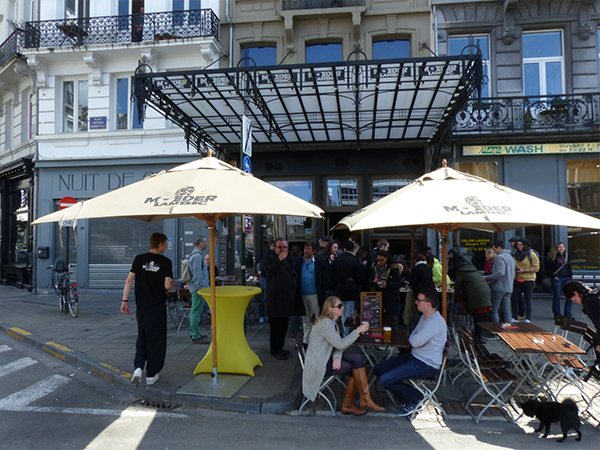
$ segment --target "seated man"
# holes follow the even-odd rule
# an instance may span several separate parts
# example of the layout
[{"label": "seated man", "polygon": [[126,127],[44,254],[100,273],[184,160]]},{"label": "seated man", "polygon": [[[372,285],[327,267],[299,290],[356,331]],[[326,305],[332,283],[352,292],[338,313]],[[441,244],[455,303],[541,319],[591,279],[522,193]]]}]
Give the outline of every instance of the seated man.
[{"label": "seated man", "polygon": [[415,329],[410,335],[409,340],[412,347],[411,354],[405,354],[377,364],[374,368],[374,373],[378,377],[380,385],[384,388],[393,392],[398,400],[405,405],[398,410],[397,414],[401,416],[408,416],[413,412],[422,397],[421,393],[403,380],[414,378],[434,378],[440,368],[443,358],[443,353],[447,337],[447,331],[446,322],[437,310],[439,306],[439,295],[435,290],[425,289],[419,293],[416,302],[418,310],[422,315]]}]

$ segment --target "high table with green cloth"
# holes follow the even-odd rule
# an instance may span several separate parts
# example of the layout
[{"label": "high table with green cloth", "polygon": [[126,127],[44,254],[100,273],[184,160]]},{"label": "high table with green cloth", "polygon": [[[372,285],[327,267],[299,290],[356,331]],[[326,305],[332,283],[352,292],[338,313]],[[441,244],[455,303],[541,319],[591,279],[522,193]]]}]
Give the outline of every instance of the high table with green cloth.
[{"label": "high table with green cloth", "polygon": [[[216,286],[216,304],[217,312],[216,316],[217,328],[217,363],[219,373],[230,373],[254,376],[254,367],[263,365],[258,356],[252,351],[247,342],[244,331],[244,318],[247,307],[251,299],[261,292],[261,288],[245,286]],[[194,371],[194,375],[202,373],[212,373],[212,357],[213,347],[212,342],[207,352]],[[210,288],[205,288],[198,291],[207,301],[211,305],[211,295]]]}]

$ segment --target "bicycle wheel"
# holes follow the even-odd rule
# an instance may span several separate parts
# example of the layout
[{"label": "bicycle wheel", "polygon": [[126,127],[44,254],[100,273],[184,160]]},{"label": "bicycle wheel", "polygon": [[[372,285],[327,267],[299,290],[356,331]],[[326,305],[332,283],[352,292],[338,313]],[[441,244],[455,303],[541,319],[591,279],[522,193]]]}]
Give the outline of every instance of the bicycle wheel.
[{"label": "bicycle wheel", "polygon": [[59,296],[60,292],[58,277],[59,276],[55,273],[53,273],[52,280],[52,285],[54,289],[56,295]]},{"label": "bicycle wheel", "polygon": [[71,285],[69,289],[67,297],[68,299],[68,307],[69,311],[73,318],[77,317],[78,313],[78,298],[77,289],[76,285]]},{"label": "bicycle wheel", "polygon": [[63,295],[59,295],[58,297],[59,301],[59,306],[61,314],[62,313],[67,313],[67,304]]}]

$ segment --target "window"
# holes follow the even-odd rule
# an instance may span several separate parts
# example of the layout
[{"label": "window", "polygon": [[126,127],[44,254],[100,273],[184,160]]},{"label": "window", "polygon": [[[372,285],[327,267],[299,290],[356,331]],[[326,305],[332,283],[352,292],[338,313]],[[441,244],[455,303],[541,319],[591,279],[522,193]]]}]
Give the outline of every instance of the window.
[{"label": "window", "polygon": [[117,96],[116,119],[116,130],[127,129],[143,129],[143,117],[141,123],[140,121],[135,97],[131,97],[131,78],[117,78]]},{"label": "window", "polygon": [[599,67],[597,68],[599,69],[598,74],[599,80],[600,78],[600,27],[597,31],[597,38],[598,54]]},{"label": "window", "polygon": [[482,63],[483,67],[484,83],[481,94],[482,98],[490,98],[490,92],[491,81],[490,62],[489,35],[472,35],[468,36],[453,36],[449,38],[448,51],[448,55],[460,55],[462,54],[475,55],[477,50],[475,46],[478,45],[482,53]]},{"label": "window", "polygon": [[372,191],[372,201],[374,202],[398,190],[411,183],[414,180],[408,179],[377,179],[373,180]]},{"label": "window", "polygon": [[188,16],[188,21],[190,25],[196,25],[200,23],[200,16],[201,0],[173,0],[172,5],[172,12],[182,12],[173,15],[173,26],[181,26],[185,24],[186,14],[182,11],[190,11]]},{"label": "window", "polygon": [[5,147],[4,145],[5,150],[11,150],[13,146],[13,106],[12,102],[7,102],[4,107],[4,115],[5,119],[4,124],[5,126],[4,135]]},{"label": "window", "polygon": [[[246,47],[242,49],[242,58],[251,58],[257,66],[264,66],[277,65],[276,46],[256,46],[254,47]],[[248,67],[253,65],[253,62],[248,59],[244,59],[242,62],[242,67]]]},{"label": "window", "polygon": [[21,94],[21,143],[27,142],[31,137],[31,123],[30,121],[31,115],[30,88],[26,88]]},{"label": "window", "polygon": [[344,207],[351,206],[355,207],[359,204],[358,200],[359,196],[359,184],[358,179],[329,179],[326,183],[326,193],[327,197],[326,202],[326,206],[331,207]]},{"label": "window", "polygon": [[9,261],[12,263],[28,263],[29,206],[29,189],[28,182],[21,181],[10,186],[9,209],[10,207],[9,224],[9,251]]},{"label": "window", "polygon": [[529,96],[552,96],[559,95],[564,92],[564,64],[562,40],[562,34],[559,30],[552,32],[530,33],[523,33],[523,65],[524,95]]},{"label": "window", "polygon": [[[567,174],[568,208],[600,218],[600,164],[597,159],[583,159],[579,160],[567,160]],[[568,250],[573,268],[581,270],[598,270],[600,266],[600,231],[577,228],[568,228]]]},{"label": "window", "polygon": [[70,19],[86,18],[89,17],[89,0],[65,0],[65,18]]},{"label": "window", "polygon": [[381,40],[373,42],[373,59],[410,58],[410,41],[398,39],[396,40]]},{"label": "window", "polygon": [[269,181],[269,185],[270,184],[282,190],[299,198],[308,202],[313,202],[312,180],[294,180],[292,181]]},{"label": "window", "polygon": [[[270,216],[266,216],[267,231],[270,230],[271,235],[278,237],[286,237],[291,240],[302,240],[314,238],[314,227],[312,218],[289,216],[282,217]],[[287,180],[285,181],[268,181],[268,183],[281,189],[288,193],[308,202],[313,202],[313,184],[312,180]]]},{"label": "window", "polygon": [[65,81],[63,84],[63,100],[64,106],[63,113],[63,132],[88,131],[88,80],[78,80],[76,81]]},{"label": "window", "polygon": [[342,61],[342,43],[331,43],[329,44],[317,44],[307,45],[306,50],[306,63],[336,62]]}]

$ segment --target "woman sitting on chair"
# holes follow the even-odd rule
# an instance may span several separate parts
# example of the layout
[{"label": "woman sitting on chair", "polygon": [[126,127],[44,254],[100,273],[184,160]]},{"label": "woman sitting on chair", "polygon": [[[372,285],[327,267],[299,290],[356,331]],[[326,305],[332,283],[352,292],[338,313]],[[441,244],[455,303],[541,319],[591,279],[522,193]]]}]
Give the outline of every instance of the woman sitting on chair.
[{"label": "woman sitting on chair", "polygon": [[[323,379],[332,375],[349,375],[345,396],[341,410],[345,414],[363,415],[368,411],[362,408],[367,408],[373,411],[381,411],[385,409],[372,402],[366,372],[362,355],[352,352],[342,352],[358,339],[360,333],[368,331],[369,325],[363,324],[343,338],[340,335],[336,321],[342,316],[343,303],[338,297],[330,296],[325,300],[321,316],[315,322],[311,330],[303,375],[302,388],[303,394],[310,400],[314,402]],[[357,389],[360,397],[360,407],[356,406],[354,402]]]}]

